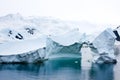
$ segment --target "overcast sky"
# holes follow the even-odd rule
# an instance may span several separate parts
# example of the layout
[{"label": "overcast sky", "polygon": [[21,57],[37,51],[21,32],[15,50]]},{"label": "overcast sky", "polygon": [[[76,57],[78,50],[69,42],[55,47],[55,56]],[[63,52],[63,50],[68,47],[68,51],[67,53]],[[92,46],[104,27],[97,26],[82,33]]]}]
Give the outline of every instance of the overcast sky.
[{"label": "overcast sky", "polygon": [[0,16],[2,16],[11,13],[19,13],[24,16],[50,16],[58,18],[65,20],[72,20],[77,21],[86,20],[95,23],[104,23],[119,24],[120,22],[120,0],[0,0]]}]

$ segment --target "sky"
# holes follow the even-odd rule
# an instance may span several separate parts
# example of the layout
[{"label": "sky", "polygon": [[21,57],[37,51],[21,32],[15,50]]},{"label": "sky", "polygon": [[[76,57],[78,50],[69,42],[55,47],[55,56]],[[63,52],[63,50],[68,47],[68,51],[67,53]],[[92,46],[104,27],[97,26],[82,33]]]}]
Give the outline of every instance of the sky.
[{"label": "sky", "polygon": [[0,0],[0,16],[3,16],[9,14],[14,14],[19,13],[24,16],[49,16],[62,19],[63,20],[81,21],[83,20],[88,21],[94,23],[116,24],[120,24],[120,0]]}]

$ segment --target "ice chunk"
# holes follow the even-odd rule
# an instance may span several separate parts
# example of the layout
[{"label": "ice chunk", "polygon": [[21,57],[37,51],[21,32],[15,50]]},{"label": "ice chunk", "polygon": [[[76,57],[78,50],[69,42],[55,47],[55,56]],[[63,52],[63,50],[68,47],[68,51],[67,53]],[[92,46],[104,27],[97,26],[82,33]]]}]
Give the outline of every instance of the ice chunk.
[{"label": "ice chunk", "polygon": [[48,51],[47,57],[50,57],[52,55],[53,56],[54,55],[58,55],[55,57],[60,56],[58,57],[62,56],[65,57],[63,56],[68,56],[69,57],[73,54],[79,55],[80,57],[80,50],[82,46],[82,41],[80,41],[84,39],[82,39],[83,37],[83,35],[79,33],[79,31],[80,30],[76,29],[74,30],[73,30],[69,32],[59,36],[49,36],[51,37],[47,39],[47,41],[46,45],[47,43],[46,47],[47,53]]},{"label": "ice chunk", "polygon": [[47,43],[46,48],[47,55],[46,53],[46,58],[51,58],[64,57],[80,57],[81,55],[80,51],[82,46],[82,44],[78,43],[76,43],[76,42],[72,44],[67,46],[63,45],[60,44],[56,42],[49,38],[49,40],[48,38],[46,45]]},{"label": "ice chunk", "polygon": [[90,46],[92,51],[94,52],[93,57],[94,57],[94,61],[98,63],[102,63],[107,62],[107,63],[111,62],[109,63],[114,62],[115,62],[114,48],[115,38],[116,38],[115,34],[114,34],[112,29],[109,28],[105,30],[94,39],[91,46]]}]

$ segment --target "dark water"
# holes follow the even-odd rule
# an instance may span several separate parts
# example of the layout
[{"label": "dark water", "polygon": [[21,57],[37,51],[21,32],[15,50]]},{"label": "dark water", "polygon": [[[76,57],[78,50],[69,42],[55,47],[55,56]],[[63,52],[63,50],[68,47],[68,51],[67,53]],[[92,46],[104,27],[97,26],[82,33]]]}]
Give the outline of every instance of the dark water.
[{"label": "dark water", "polygon": [[85,67],[81,66],[81,60],[78,58],[61,58],[63,59],[58,58],[60,59],[55,59],[46,61],[45,63],[39,64],[1,64],[0,67],[0,80],[119,80],[120,78],[116,76],[115,72],[118,72],[117,76],[118,75],[120,76],[118,71],[120,70],[118,69],[114,70],[114,67],[117,65],[108,64],[104,65],[100,65],[92,64],[91,66]]}]

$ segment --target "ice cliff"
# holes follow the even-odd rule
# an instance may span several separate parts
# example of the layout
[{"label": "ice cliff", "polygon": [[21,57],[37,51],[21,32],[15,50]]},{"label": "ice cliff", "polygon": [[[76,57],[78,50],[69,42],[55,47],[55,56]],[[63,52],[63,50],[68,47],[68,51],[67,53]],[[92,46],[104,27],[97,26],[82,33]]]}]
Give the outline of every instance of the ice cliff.
[{"label": "ice cliff", "polygon": [[24,53],[18,54],[14,55],[16,54],[12,55],[1,55],[0,58],[0,63],[39,63],[43,61],[44,60],[46,59],[44,59],[45,55],[45,48],[42,48],[37,50]]}]

